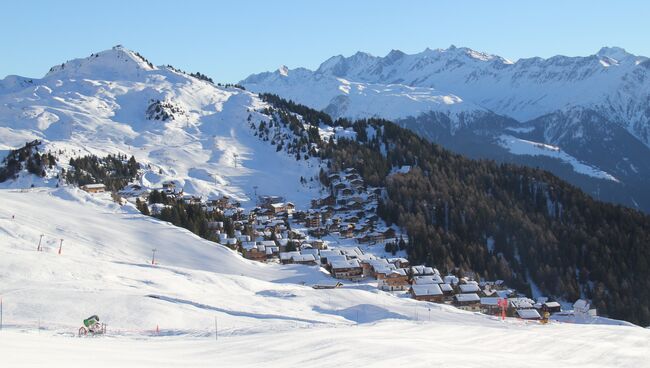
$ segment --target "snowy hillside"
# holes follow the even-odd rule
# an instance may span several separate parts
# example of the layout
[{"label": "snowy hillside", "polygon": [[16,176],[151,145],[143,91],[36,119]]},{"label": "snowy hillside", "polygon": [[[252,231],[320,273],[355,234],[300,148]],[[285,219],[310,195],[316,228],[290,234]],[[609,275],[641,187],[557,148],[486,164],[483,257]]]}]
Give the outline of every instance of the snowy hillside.
[{"label": "snowy hillside", "polygon": [[[313,290],[310,285],[329,277],[316,267],[271,265],[248,261],[224,247],[205,241],[186,231],[140,214],[132,207],[118,207],[107,195],[90,195],[76,189],[0,190],[0,293],[3,299],[4,329],[0,331],[0,355],[8,366],[44,365],[71,366],[92,359],[94,366],[147,366],[162,363],[169,366],[199,366],[212,359],[238,366],[252,366],[264,360],[271,366],[294,366],[311,361],[315,366],[348,365],[350,361],[380,360],[378,366],[390,366],[397,361],[419,366],[435,361],[450,365],[475,365],[491,361],[507,367],[562,360],[572,366],[642,366],[648,358],[649,330],[640,328],[552,323],[546,326],[509,319],[505,323],[487,316],[462,311],[443,305],[419,302],[353,283],[336,290]],[[84,317],[96,313],[109,327],[110,337],[90,339],[72,338]],[[151,265],[151,248],[156,248],[156,265]],[[35,251],[41,235],[43,252]],[[60,239],[64,239],[62,254],[58,254]],[[38,344],[39,354],[27,352]],[[477,354],[464,354],[469,348]]]},{"label": "snowy hillside", "polygon": [[300,176],[310,178],[319,172],[315,162],[297,161],[254,136],[248,118],[255,122],[268,121],[269,117],[257,112],[267,106],[255,95],[237,88],[224,88],[188,75],[169,67],[155,67],[140,55],[117,45],[113,49],[94,54],[87,58],[73,60],[54,67],[41,80],[10,76],[0,82],[0,150],[6,150],[23,145],[28,140],[39,139],[45,142],[45,149],[60,154],[63,164],[71,157],[82,156],[90,153],[100,155],[119,153],[133,155],[148,168],[142,180],[145,186],[159,186],[164,180],[178,180],[186,193],[208,196],[224,194],[243,202],[251,201],[256,185],[258,194],[289,195],[300,205],[307,203],[316,189],[299,183]]}]

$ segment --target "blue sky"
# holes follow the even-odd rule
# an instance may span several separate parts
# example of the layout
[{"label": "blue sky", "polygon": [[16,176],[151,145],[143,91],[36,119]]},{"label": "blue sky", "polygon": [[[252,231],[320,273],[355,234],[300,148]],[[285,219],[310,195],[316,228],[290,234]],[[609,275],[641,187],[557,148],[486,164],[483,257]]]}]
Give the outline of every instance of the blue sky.
[{"label": "blue sky", "polygon": [[142,54],[157,65],[170,64],[188,71],[199,71],[223,82],[237,81],[252,73],[275,69],[282,64],[313,68],[332,55],[350,55],[359,50],[382,56],[394,48],[412,54],[427,48],[445,48],[452,44],[500,55],[513,60],[524,57],[593,54],[602,46],[622,46],[632,53],[650,56],[650,21],[650,1],[551,0],[541,1],[506,1],[490,0],[462,1],[367,1],[363,0],[293,1],[140,1],[136,0],[86,1],[17,1],[3,0],[0,6],[0,79],[9,73],[39,78],[53,65],[121,44]]}]

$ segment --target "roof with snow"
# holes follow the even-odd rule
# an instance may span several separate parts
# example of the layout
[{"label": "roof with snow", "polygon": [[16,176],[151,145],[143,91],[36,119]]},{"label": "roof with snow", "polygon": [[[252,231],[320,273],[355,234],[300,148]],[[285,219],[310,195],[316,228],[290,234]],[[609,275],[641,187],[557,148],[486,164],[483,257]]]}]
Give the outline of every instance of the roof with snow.
[{"label": "roof with snow", "polygon": [[434,296],[443,295],[443,292],[438,284],[426,284],[424,285],[412,285],[412,287],[411,288],[415,296]]},{"label": "roof with snow", "polygon": [[471,294],[457,294],[453,297],[459,302],[480,302],[480,299],[478,295],[474,293],[469,293]]},{"label": "roof with snow", "polygon": [[520,318],[525,319],[541,319],[540,315],[536,309],[518,309],[520,310],[516,310],[516,312]]},{"label": "roof with snow", "polygon": [[475,293],[479,291],[480,291],[480,289],[478,285],[474,284],[461,284],[459,286],[461,293]]}]

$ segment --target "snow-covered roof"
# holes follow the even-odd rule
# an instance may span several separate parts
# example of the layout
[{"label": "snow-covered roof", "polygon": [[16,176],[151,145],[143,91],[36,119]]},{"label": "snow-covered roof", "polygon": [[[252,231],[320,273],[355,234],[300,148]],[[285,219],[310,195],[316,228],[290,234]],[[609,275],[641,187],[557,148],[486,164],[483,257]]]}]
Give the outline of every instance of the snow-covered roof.
[{"label": "snow-covered roof", "polygon": [[415,276],[414,279],[414,283],[422,285],[423,284],[439,284],[443,283],[443,282],[442,278],[438,275],[428,275],[426,276]]},{"label": "snow-covered roof", "polygon": [[457,294],[454,296],[458,302],[478,302],[481,300],[480,299],[478,295],[474,293],[470,293],[468,294]]},{"label": "snow-covered roof", "polygon": [[494,297],[481,297],[480,300],[482,305],[498,306],[498,301],[502,298]]},{"label": "snow-covered roof", "polygon": [[[335,262],[343,262],[347,261],[347,257],[343,255],[328,255],[327,258],[327,263],[331,265]],[[322,254],[321,257],[323,257]]]},{"label": "snow-covered roof", "polygon": [[414,265],[416,266],[411,266],[411,269],[414,275],[431,275],[435,274],[435,270],[431,267],[426,266],[422,265]]},{"label": "snow-covered roof", "polygon": [[461,293],[475,293],[481,290],[477,284],[461,284],[459,286]]},{"label": "snow-covered roof", "polygon": [[561,306],[558,302],[552,301],[551,302],[547,302],[543,303],[546,307],[552,308],[556,308]]},{"label": "snow-covered roof", "polygon": [[419,296],[434,296],[441,295],[444,293],[443,292],[438,284],[425,284],[423,285],[412,285],[411,289],[412,288],[414,295]]},{"label": "snow-covered roof", "polygon": [[291,251],[293,252],[280,252],[279,256],[281,260],[287,260],[292,259],[293,256],[300,256],[300,252],[296,251]]},{"label": "snow-covered roof", "polygon": [[316,261],[316,259],[314,255],[312,254],[299,254],[297,255],[292,255],[291,258],[294,262],[309,262]]},{"label": "snow-covered roof", "polygon": [[449,284],[445,283],[441,284],[439,284],[440,287],[443,292],[451,292],[453,291],[453,287]]},{"label": "snow-covered roof", "polygon": [[500,298],[506,298],[512,294],[513,292],[512,290],[508,289],[504,290],[497,290],[496,293]]},{"label": "snow-covered roof", "polygon": [[517,309],[526,309],[533,308],[535,303],[533,300],[525,297],[519,297],[515,298],[509,298],[508,301],[511,306]]},{"label": "snow-covered roof", "polygon": [[407,274],[405,269],[401,268],[396,268],[396,269],[389,270],[391,271],[386,275],[393,275],[406,276]]},{"label": "snow-covered roof", "polygon": [[453,275],[446,275],[448,276],[444,276],[444,282],[448,284],[458,284],[459,280],[458,277],[457,277]]},{"label": "snow-covered roof", "polygon": [[517,309],[516,312],[520,318],[527,319],[540,319],[541,317],[536,309]]},{"label": "snow-covered roof", "polygon": [[319,253],[318,249],[312,248],[305,248],[300,251],[301,254],[308,254],[312,255],[317,256]]},{"label": "snow-covered roof", "polygon": [[350,260],[338,260],[331,263],[332,268],[335,269],[356,268],[360,267],[360,265],[358,261],[354,259]]},{"label": "snow-covered roof", "polygon": [[337,256],[341,255],[341,252],[337,249],[329,249],[327,250],[321,250],[320,253],[321,257],[329,258],[329,257],[333,256]]}]

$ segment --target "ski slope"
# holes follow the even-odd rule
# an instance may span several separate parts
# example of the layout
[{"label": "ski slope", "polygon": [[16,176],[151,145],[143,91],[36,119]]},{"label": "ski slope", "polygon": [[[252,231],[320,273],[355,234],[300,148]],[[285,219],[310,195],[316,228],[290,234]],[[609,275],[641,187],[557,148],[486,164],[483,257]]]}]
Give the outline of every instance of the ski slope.
[{"label": "ski slope", "polygon": [[[378,366],[411,365],[483,366],[489,364],[517,367],[544,364],[559,366],[615,366],[642,367],[650,356],[650,330],[634,327],[553,323],[545,326],[512,319],[503,322],[487,316],[461,311],[449,306],[418,302],[401,296],[378,291],[371,283],[347,283],[338,290],[315,290],[309,285],[331,279],[316,266],[258,264],[244,259],[232,251],[181,229],[138,213],[130,204],[120,208],[105,194],[91,195],[74,188],[0,189],[0,295],[3,299],[4,328],[0,333],[0,358],[3,366],[76,366],[87,363],[97,367],[131,366],[203,366],[217,363],[229,366],[302,366],[351,366],[371,362]],[[108,336],[93,338],[74,337],[82,319],[96,313],[108,326]],[[152,248],[156,249],[156,265],[151,265]],[[41,234],[43,251],[35,251]],[[64,238],[61,256],[57,248]],[[219,332],[215,341],[215,321]]]}]

